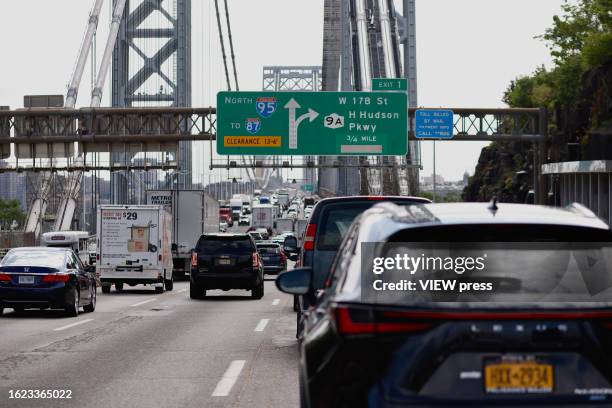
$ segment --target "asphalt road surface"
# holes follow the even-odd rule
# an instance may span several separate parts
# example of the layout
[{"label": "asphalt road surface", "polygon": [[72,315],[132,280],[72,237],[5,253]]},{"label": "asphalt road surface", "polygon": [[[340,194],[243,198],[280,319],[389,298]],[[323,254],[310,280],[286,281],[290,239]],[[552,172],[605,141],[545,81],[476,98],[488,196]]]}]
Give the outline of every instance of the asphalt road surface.
[{"label": "asphalt road surface", "polygon": [[[129,287],[122,293],[99,294],[95,313],[82,313],[76,318],[65,318],[60,311],[27,311],[20,315],[7,308],[0,320],[0,407],[130,407],[134,408],[173,407],[288,407],[298,406],[298,355],[295,337],[295,316],[292,310],[292,298],[277,291],[271,277],[267,278],[263,300],[251,300],[248,291],[209,291],[206,300],[190,300],[188,292],[188,282],[175,282],[174,291],[156,295],[153,289],[142,286]],[[10,390],[70,390],[71,399],[10,399]]]}]

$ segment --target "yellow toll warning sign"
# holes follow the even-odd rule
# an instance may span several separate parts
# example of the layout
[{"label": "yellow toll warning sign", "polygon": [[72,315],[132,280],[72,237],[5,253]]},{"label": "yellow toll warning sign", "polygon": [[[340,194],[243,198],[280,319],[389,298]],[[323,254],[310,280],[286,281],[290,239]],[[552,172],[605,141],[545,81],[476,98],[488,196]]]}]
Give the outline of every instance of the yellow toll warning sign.
[{"label": "yellow toll warning sign", "polygon": [[281,147],[281,136],[224,136],[224,147],[264,147],[268,148],[273,147]]}]

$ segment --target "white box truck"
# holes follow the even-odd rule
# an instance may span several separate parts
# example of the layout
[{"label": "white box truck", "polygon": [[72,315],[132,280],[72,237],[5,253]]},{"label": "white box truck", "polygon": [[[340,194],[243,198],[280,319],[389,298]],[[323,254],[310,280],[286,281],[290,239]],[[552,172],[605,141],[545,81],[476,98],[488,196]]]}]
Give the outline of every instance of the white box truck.
[{"label": "white box truck", "polygon": [[219,202],[211,196],[201,190],[147,190],[146,195],[147,205],[162,205],[172,216],[172,225],[171,244],[173,263],[173,272],[174,278],[183,278],[190,273],[191,261],[191,251],[195,246],[200,236],[205,233],[219,232]]},{"label": "white box truck", "polygon": [[274,215],[275,207],[270,204],[255,204],[252,208],[251,226],[257,228],[268,228],[272,229],[274,225]]},{"label": "white box truck", "polygon": [[98,247],[96,271],[99,275],[103,293],[109,293],[112,283],[119,292],[123,289],[124,283],[133,286],[138,284],[153,285],[157,293],[173,289],[172,273],[173,269],[171,249],[172,217],[162,206],[144,205],[100,205],[97,212],[97,243]]},{"label": "white box truck", "polygon": [[276,220],[276,231],[279,233],[286,232],[284,231],[289,231],[293,232],[294,230],[294,219],[290,218],[280,218]]}]

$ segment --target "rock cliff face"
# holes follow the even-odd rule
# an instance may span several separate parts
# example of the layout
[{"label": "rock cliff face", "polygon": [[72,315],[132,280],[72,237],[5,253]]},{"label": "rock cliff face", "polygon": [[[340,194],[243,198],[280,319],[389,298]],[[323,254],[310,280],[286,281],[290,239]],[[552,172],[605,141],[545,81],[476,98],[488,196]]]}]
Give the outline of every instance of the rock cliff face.
[{"label": "rock cliff face", "polygon": [[[612,57],[599,67],[589,70],[583,75],[577,103],[561,105],[552,110],[549,125],[550,133],[547,145],[547,162],[586,160],[612,160]],[[529,201],[528,191],[533,188],[533,146],[528,143],[505,143],[495,142],[483,148],[474,174],[463,191],[462,198],[466,201],[489,201],[496,193],[500,201],[522,203]]]}]

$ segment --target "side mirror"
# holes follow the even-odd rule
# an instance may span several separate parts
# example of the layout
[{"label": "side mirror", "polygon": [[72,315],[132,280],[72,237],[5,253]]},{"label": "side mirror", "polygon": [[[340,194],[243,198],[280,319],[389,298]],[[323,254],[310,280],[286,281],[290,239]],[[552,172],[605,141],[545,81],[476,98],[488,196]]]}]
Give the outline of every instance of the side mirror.
[{"label": "side mirror", "polygon": [[312,290],[312,269],[308,267],[303,268],[299,268],[286,271],[280,274],[275,281],[278,289],[285,293],[296,295],[304,295],[310,293]]},{"label": "side mirror", "polygon": [[294,253],[290,255],[289,258],[291,261],[296,262],[298,259],[299,258],[297,253]]}]

